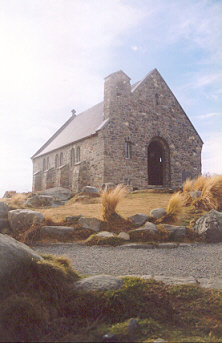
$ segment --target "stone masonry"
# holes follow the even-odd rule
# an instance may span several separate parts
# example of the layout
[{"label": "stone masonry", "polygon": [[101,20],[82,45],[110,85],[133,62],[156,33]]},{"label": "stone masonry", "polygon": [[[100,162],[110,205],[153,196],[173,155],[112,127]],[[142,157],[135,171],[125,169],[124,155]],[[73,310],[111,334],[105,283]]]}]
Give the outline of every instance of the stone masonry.
[{"label": "stone masonry", "polygon": [[[115,184],[122,183],[128,185],[133,189],[141,189],[159,186],[167,188],[175,188],[181,186],[187,177],[193,178],[198,176],[201,172],[201,152],[203,142],[173,94],[157,70],[155,68],[139,82],[132,86],[130,84],[130,78],[122,71],[114,73],[105,78],[104,93],[104,104],[98,104],[98,110],[103,105],[103,112],[101,116],[101,125],[93,134],[51,151],[47,151],[47,143],[32,157],[33,163],[33,192],[56,186],[61,186],[79,192],[83,186],[88,185],[99,187],[104,183],[110,182]],[[63,132],[62,127],[54,139],[61,137]]]}]

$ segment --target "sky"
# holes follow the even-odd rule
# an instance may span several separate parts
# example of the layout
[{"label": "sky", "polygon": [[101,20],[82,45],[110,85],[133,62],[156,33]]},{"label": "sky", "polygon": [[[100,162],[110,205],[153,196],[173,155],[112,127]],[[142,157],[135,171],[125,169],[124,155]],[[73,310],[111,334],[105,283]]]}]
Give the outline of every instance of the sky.
[{"label": "sky", "polygon": [[27,192],[32,190],[32,165],[31,156],[71,117],[71,110],[75,109],[78,114],[103,100],[104,77],[121,69],[131,78],[131,84],[140,80],[154,68],[158,70],[174,94],[204,142],[202,153],[202,173],[222,174],[222,0],[60,0],[0,0],[0,169],[0,198],[7,191]]}]

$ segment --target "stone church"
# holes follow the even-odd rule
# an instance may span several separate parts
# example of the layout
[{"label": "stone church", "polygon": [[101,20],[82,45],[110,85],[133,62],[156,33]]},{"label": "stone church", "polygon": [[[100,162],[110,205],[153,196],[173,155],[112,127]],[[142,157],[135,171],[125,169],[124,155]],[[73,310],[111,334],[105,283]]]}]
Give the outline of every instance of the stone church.
[{"label": "stone church", "polygon": [[32,156],[33,166],[33,191],[38,191],[57,186],[68,188],[76,192],[80,192],[83,186],[88,185],[99,187],[108,182],[116,184],[122,183],[128,185],[132,189],[142,189],[155,187],[174,188],[181,186],[187,177],[193,178],[198,176],[201,172],[201,153],[203,142],[191,122],[168,86],[158,71],[154,69],[140,81],[132,85],[130,83],[130,78],[121,70],[106,77],[104,87],[104,101],[77,115],[73,109],[70,119]]}]

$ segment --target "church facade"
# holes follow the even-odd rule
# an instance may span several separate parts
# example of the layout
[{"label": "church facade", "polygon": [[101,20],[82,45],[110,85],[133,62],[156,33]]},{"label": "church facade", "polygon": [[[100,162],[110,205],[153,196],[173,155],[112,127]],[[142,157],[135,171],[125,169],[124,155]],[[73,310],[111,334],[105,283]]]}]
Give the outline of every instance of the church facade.
[{"label": "church facade", "polygon": [[158,71],[154,69],[140,81],[131,86],[129,77],[122,71],[115,72],[105,78],[104,91],[104,101],[78,115],[73,111],[72,117],[32,156],[33,166],[33,192],[39,191],[56,186],[60,186],[71,189],[75,192],[81,191],[82,187],[89,185],[99,187],[108,182],[116,184],[123,183],[133,189],[142,189],[153,187],[175,188],[181,186],[187,177],[193,178],[201,174],[201,153],[203,142],[184,111],[168,86]]}]

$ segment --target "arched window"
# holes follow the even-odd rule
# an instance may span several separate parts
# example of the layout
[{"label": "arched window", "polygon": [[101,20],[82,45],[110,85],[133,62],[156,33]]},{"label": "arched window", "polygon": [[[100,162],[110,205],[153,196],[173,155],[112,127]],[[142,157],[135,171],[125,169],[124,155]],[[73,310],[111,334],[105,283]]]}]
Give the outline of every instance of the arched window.
[{"label": "arched window", "polygon": [[46,165],[48,171],[49,167],[49,157],[47,157],[47,167]]},{"label": "arched window", "polygon": [[131,157],[131,143],[129,139],[129,136],[126,140],[125,138],[125,157],[126,159],[130,159]]},{"label": "arched window", "polygon": [[71,149],[70,158],[70,163],[72,167],[75,163],[75,149],[73,148]]},{"label": "arched window", "polygon": [[61,151],[60,156],[60,166],[64,165],[63,164],[63,153]]},{"label": "arched window", "polygon": [[80,160],[80,147],[78,146],[76,150],[76,159],[78,163]]},{"label": "arched window", "polygon": [[43,162],[43,171],[47,170],[46,169],[46,159],[44,157]]},{"label": "arched window", "polygon": [[59,159],[58,154],[56,154],[55,159],[55,168],[58,168],[59,166]]}]

